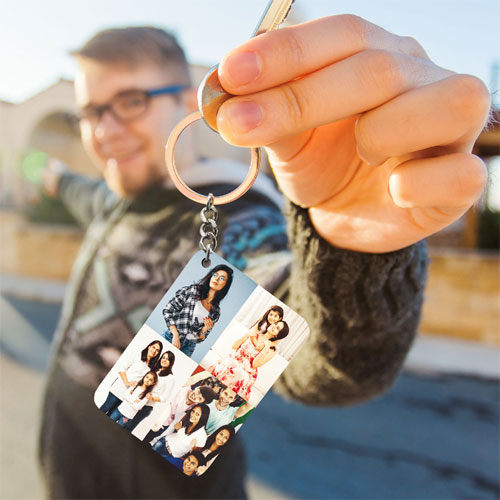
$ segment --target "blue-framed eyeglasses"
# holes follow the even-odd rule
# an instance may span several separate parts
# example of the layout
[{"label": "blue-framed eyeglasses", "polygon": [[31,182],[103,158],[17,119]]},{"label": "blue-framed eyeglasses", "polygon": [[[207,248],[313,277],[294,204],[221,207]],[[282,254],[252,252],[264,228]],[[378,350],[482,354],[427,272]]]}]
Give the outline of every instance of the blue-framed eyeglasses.
[{"label": "blue-framed eyeglasses", "polygon": [[227,281],[227,277],[225,275],[221,274],[218,274],[217,272],[212,275],[212,277],[213,277],[220,282],[225,282]]},{"label": "blue-framed eyeglasses", "polygon": [[135,120],[144,114],[148,108],[150,99],[157,96],[170,94],[175,95],[191,87],[186,84],[176,84],[147,90],[145,89],[135,89],[125,90],[118,93],[106,104],[100,105],[89,105],[85,107],[75,116],[78,121],[85,121],[93,125],[97,125],[106,111],[110,112],[116,120],[125,123]]}]

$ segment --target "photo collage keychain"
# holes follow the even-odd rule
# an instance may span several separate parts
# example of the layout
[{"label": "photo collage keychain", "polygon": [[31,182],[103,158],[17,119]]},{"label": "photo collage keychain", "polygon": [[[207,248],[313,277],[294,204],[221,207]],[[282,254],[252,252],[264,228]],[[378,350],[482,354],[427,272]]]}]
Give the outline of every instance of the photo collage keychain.
[{"label": "photo collage keychain", "polygon": [[[190,189],[179,177],[174,159],[175,146],[180,135],[187,126],[201,118],[216,131],[216,113],[223,101],[232,96],[225,93],[218,82],[217,68],[213,68],[199,87],[199,110],[185,118],[172,131],[166,146],[166,162],[170,177],[180,192],[195,202],[205,205],[201,212],[201,250],[195,254],[156,307],[95,392],[94,401],[98,408],[188,476],[194,477],[202,475],[224,449],[309,336],[309,329],[304,319],[214,252],[217,245],[217,205],[230,203],[245,194],[256,179],[262,157],[258,148],[252,148],[250,171],[241,185],[229,194],[220,197],[204,196]],[[255,33],[259,34],[276,28],[286,16],[293,1],[271,1]]]}]

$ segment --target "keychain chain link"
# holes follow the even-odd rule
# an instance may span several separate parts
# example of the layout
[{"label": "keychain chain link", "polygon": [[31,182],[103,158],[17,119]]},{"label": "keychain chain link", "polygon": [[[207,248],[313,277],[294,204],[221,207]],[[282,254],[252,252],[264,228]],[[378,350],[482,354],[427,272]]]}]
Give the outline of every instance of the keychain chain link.
[{"label": "keychain chain link", "polygon": [[214,205],[214,197],[211,192],[208,196],[207,203],[200,213],[202,221],[200,232],[201,237],[200,242],[200,247],[205,253],[205,257],[201,263],[207,268],[210,264],[210,253],[216,250],[217,246],[217,241],[218,229],[217,224],[218,212]]}]

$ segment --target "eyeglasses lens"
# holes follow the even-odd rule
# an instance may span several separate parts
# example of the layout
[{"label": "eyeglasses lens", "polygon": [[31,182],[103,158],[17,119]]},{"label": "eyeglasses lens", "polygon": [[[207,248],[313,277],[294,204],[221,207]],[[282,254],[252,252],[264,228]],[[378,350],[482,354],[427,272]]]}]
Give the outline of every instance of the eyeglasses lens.
[{"label": "eyeglasses lens", "polygon": [[138,117],[146,110],[147,102],[147,96],[144,92],[138,91],[133,91],[118,95],[110,101],[110,106],[114,114],[121,119],[125,120]]},{"label": "eyeglasses lens", "polygon": [[117,120],[121,120],[125,122],[137,118],[143,114],[147,110],[148,96],[146,92],[139,90],[132,90],[116,95],[107,105],[97,106],[89,106],[81,111],[80,119],[84,120],[95,126],[101,119],[104,112],[109,110]]}]

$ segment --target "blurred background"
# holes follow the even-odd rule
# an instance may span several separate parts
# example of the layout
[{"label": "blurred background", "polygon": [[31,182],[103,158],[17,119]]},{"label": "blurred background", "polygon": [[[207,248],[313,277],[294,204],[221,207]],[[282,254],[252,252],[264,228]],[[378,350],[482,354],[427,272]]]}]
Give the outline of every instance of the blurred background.
[{"label": "blurred background", "polygon": [[[500,171],[499,82],[500,62],[498,28],[500,5],[497,0],[440,1],[296,0],[289,21],[295,23],[330,14],[355,13],[396,33],[417,38],[433,60],[444,67],[481,77],[491,90],[494,105],[492,125],[480,137],[474,150],[490,167],[490,182],[481,201],[456,223],[429,239],[431,263],[420,335],[394,388],[382,398],[353,408],[335,409],[306,407],[268,394],[241,432],[249,455],[249,493],[251,498],[499,498],[499,397],[500,359],[499,246]],[[95,178],[99,174],[85,154],[69,117],[74,108],[72,85],[75,67],[68,53],[102,28],[132,25],[156,25],[173,31],[187,50],[195,83],[231,48],[248,39],[268,1],[237,2],[226,0],[150,0],[146,2],[88,0],[82,4],[60,0],[19,0],[4,7],[0,21],[1,44],[0,115],[0,334],[1,406],[0,437],[0,497],[4,499],[44,498],[36,463],[37,426],[50,345],[71,267],[83,234],[61,204],[42,195],[40,174],[49,156],[58,157],[76,171]],[[198,152],[205,156],[228,156],[246,161],[246,152],[223,144],[216,136],[198,129]]]}]

